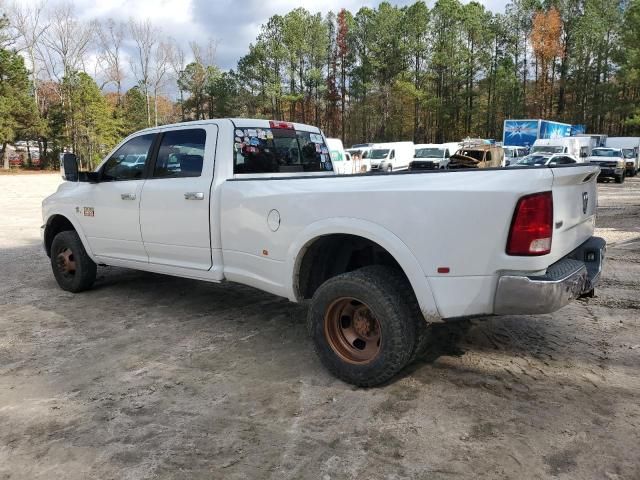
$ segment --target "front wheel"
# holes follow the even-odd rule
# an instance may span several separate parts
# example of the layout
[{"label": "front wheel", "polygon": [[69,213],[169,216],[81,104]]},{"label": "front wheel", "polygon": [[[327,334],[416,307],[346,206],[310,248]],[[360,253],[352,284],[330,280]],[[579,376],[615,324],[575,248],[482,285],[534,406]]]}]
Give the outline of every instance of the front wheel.
[{"label": "front wheel", "polygon": [[624,183],[625,177],[625,172],[624,172],[621,174],[616,176],[615,178],[615,182],[619,184],[620,184]]},{"label": "front wheel", "polygon": [[57,234],[54,238],[51,247],[51,263],[53,272],[57,282],[62,289],[68,291],[75,293],[89,289],[93,284],[95,280],[97,271],[97,266],[88,255],[78,235],[75,231],[64,231]]},{"label": "front wheel", "polygon": [[387,172],[390,173],[391,173],[393,169],[392,166],[393,165],[388,165],[386,169]]},{"label": "front wheel", "polygon": [[388,381],[410,362],[417,347],[418,321],[425,321],[416,317],[407,283],[395,270],[381,266],[370,266],[331,278],[318,288],[312,300],[308,316],[308,328],[315,350],[324,366],[335,376],[348,383],[363,387],[371,387]]}]

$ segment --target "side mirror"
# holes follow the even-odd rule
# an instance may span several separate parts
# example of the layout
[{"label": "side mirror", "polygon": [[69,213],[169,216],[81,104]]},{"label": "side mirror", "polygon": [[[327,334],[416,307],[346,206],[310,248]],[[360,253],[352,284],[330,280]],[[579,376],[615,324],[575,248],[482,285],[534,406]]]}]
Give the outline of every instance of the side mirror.
[{"label": "side mirror", "polygon": [[76,182],[79,180],[78,169],[78,164],[76,155],[72,153],[65,153],[63,156],[63,160],[62,164],[63,168],[62,175],[63,179],[67,181]]}]

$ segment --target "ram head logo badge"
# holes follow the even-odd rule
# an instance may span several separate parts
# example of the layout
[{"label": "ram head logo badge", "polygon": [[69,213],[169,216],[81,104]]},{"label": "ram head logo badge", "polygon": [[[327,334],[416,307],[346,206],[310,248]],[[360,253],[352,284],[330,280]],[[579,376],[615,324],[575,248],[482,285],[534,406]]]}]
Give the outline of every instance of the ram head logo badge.
[{"label": "ram head logo badge", "polygon": [[587,192],[583,192],[582,197],[582,206],[583,214],[585,214],[587,213],[588,201],[588,194]]}]

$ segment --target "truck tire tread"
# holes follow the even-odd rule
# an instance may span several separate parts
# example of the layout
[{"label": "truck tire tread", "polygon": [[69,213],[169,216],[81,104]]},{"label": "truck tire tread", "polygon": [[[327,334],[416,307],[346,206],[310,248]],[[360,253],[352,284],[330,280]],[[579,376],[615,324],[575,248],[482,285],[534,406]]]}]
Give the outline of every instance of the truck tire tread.
[{"label": "truck tire tread", "polygon": [[[59,286],[64,290],[76,293],[89,289],[95,281],[97,273],[97,266],[91,259],[87,253],[77,232],[73,231],[62,231],[55,236],[52,242],[51,249],[51,263],[54,276]],[[69,277],[65,276],[59,267],[56,253],[65,248],[69,248],[73,252],[76,269],[74,275]]]},{"label": "truck tire tread", "polygon": [[[322,364],[335,376],[346,382],[362,387],[372,387],[388,381],[412,361],[417,344],[415,308],[408,299],[407,283],[403,276],[390,267],[374,265],[336,276],[323,283],[314,294],[309,310],[307,322],[309,334],[314,344],[314,348]],[[343,360],[332,350],[325,337],[324,331],[325,311],[334,300],[345,296],[352,296],[367,304],[375,313],[381,325],[382,337],[381,349],[376,358],[366,365],[351,364]]]}]

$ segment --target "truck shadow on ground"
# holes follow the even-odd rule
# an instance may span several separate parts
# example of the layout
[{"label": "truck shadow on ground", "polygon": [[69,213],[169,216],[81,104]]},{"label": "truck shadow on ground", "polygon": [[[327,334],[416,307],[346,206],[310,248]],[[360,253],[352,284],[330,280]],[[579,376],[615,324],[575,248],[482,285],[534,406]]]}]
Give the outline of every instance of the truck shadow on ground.
[{"label": "truck shadow on ground", "polygon": [[[51,274],[46,256],[42,255],[35,268],[25,272],[18,262],[3,265],[3,277],[9,277],[11,291],[1,302],[27,304],[56,313],[74,322],[98,315],[103,321],[120,323],[126,328],[142,328],[142,323],[151,323],[164,328],[180,328],[181,335],[216,335],[216,324],[230,336],[256,336],[251,344],[262,343],[258,350],[269,351],[271,341],[286,341],[277,348],[285,351],[287,360],[304,350],[306,357],[313,361],[312,347],[306,331],[306,306],[291,303],[286,300],[247,286],[229,283],[217,284],[113,267],[100,267],[94,289],[76,295],[60,291]],[[467,352],[531,359],[541,362],[569,361],[599,367],[606,358],[607,346],[591,330],[598,320],[586,303],[576,302],[558,314],[535,317],[498,317],[448,322],[431,326],[431,337],[423,355],[405,370],[404,376],[410,375],[427,365],[432,365],[443,357],[463,357]],[[34,244],[14,252],[0,251],[0,259],[34,256]],[[203,365],[208,363],[202,354]]]}]

